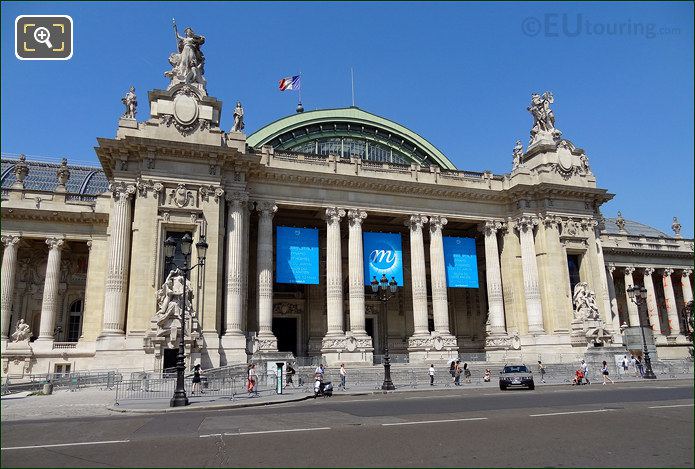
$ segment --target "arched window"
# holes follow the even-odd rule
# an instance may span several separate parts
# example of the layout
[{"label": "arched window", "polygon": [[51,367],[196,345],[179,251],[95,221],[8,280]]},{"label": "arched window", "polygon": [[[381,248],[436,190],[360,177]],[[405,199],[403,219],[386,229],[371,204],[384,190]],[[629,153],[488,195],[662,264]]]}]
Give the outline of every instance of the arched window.
[{"label": "arched window", "polygon": [[81,334],[82,319],[83,313],[83,303],[82,299],[78,299],[71,303],[69,310],[67,342],[77,342]]}]

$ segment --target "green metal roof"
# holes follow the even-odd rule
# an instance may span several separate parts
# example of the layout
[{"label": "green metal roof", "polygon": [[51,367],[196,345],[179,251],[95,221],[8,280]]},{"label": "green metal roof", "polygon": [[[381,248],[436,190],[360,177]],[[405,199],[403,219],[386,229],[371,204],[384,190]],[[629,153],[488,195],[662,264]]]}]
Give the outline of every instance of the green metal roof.
[{"label": "green metal roof", "polygon": [[[284,135],[291,134],[295,138],[293,133],[308,126],[324,125],[334,123],[345,123],[359,125],[365,125],[375,128],[384,135],[390,136],[390,140],[401,140],[409,145],[417,148],[422,154],[426,156],[429,163],[433,163],[444,169],[456,170],[455,166],[446,156],[427,140],[416,133],[399,124],[385,118],[367,112],[355,107],[309,111],[288,116],[271,123],[255,132],[246,139],[249,146],[259,148]],[[353,136],[364,138],[366,137],[356,128]],[[327,127],[325,133],[330,134],[333,130]],[[315,134],[318,139],[322,134]]]}]

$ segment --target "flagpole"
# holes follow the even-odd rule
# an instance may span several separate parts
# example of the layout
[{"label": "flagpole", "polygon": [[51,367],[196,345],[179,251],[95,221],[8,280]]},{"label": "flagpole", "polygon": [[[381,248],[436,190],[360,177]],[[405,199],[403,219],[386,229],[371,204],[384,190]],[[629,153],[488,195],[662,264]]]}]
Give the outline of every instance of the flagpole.
[{"label": "flagpole", "polygon": [[355,107],[355,101],[354,82],[354,74],[352,66],[351,69],[351,82],[352,100],[352,107]]},{"label": "flagpole", "polygon": [[302,89],[301,79],[302,73],[300,69],[299,77],[300,75],[300,79],[299,94],[299,103],[297,104],[301,105],[302,103],[302,99],[301,95]]}]

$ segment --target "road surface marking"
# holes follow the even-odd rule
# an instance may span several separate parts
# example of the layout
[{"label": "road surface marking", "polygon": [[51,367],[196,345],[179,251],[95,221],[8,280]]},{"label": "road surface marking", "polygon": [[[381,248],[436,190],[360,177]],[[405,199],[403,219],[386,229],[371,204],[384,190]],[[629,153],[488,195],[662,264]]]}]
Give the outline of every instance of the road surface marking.
[{"label": "road surface marking", "polygon": [[318,428],[306,428],[294,429],[278,430],[256,431],[250,432],[228,433],[224,433],[225,436],[244,435],[266,434],[271,433],[296,432],[308,431],[329,430],[332,428],[328,427],[320,427]]},{"label": "road surface marking", "polygon": [[444,398],[457,397],[460,395],[442,395],[440,396],[427,396],[409,397],[404,398],[406,399],[429,399]]},{"label": "road surface marking", "polygon": [[221,432],[216,434],[213,434],[199,435],[199,438],[203,438],[212,437],[222,436]]},{"label": "road surface marking", "polygon": [[374,402],[379,399],[375,398],[371,398],[373,399],[359,399],[355,400],[339,401],[333,402],[336,404],[346,403],[361,402]]},{"label": "road surface marking", "polygon": [[88,445],[107,444],[126,443],[131,440],[113,440],[111,441],[104,441],[88,442],[72,443],[56,444],[42,445],[24,446],[14,447],[0,448],[2,450],[11,450],[26,449],[49,448],[56,447],[75,446]]},{"label": "road surface marking", "polygon": [[440,423],[455,422],[468,421],[487,420],[487,418],[481,417],[479,418],[473,418],[451,419],[441,420],[419,421],[408,422],[388,423],[382,423],[381,426],[389,426],[410,425],[423,424]]},{"label": "road surface marking", "polygon": [[686,407],[691,407],[695,404],[691,403],[689,404],[684,404],[670,405],[654,406],[648,407],[649,409],[666,408]]},{"label": "road surface marking", "polygon": [[584,414],[585,413],[591,413],[606,412],[616,410],[614,409],[600,409],[596,410],[576,411],[563,412],[553,413],[540,414],[536,414],[528,415],[531,417],[552,416],[557,415]]}]

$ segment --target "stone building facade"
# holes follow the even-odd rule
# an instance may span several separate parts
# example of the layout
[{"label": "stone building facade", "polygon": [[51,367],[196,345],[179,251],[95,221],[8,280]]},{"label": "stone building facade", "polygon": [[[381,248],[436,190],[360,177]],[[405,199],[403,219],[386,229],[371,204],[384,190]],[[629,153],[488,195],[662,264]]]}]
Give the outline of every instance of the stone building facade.
[{"label": "stone building facade", "polygon": [[[356,107],[300,112],[271,123],[247,137],[243,132],[243,108],[237,104],[234,128],[227,133],[219,127],[222,102],[208,95],[203,76],[174,70],[167,90],[149,91],[149,119],[135,120],[134,95],[124,98],[128,112],[119,120],[115,138],[99,138],[95,150],[102,167],[58,165],[8,157],[2,158],[2,330],[3,374],[108,369],[159,370],[173,366],[173,340],[161,336],[167,283],[176,296],[176,283],[168,283],[169,268],[164,255],[164,239],[191,234],[194,243],[204,238],[208,245],[205,264],[191,271],[186,343],[189,358],[206,368],[280,357],[320,356],[328,363],[370,364],[387,349],[416,363],[446,360],[461,353],[483,353],[493,362],[532,357],[549,362],[574,361],[596,345],[622,349],[621,326],[649,325],[653,329],[659,357],[676,358],[688,356],[681,311],[692,298],[693,239],[683,239],[676,219],[673,236],[621,218],[604,220],[599,207],[613,196],[597,185],[586,153],[555,129],[551,94],[532,95],[533,129],[526,149],[517,141],[509,174],[458,170],[436,147],[412,130]],[[400,233],[403,241],[404,283],[385,308],[364,284],[362,231]],[[276,226],[319,228],[320,280],[317,285],[278,284],[274,280]],[[447,288],[442,236],[475,238],[479,288]],[[643,284],[650,293],[643,313],[627,299],[626,287]],[[587,315],[577,297],[578,283],[591,300]]]}]

